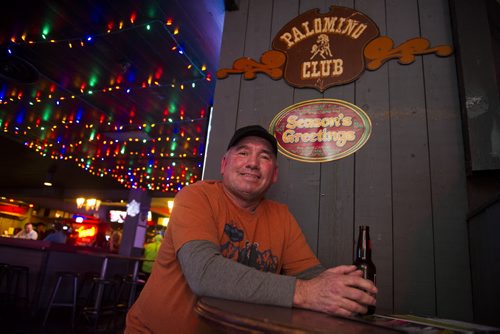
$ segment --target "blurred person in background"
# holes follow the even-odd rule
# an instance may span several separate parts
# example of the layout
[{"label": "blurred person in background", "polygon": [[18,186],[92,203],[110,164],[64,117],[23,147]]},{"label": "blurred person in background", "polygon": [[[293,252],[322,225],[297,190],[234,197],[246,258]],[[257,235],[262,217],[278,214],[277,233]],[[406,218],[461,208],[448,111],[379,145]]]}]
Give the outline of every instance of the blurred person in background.
[{"label": "blurred person in background", "polygon": [[144,248],[144,256],[145,260],[142,265],[141,269],[145,274],[147,279],[151,273],[154,261],[155,260],[162,241],[163,240],[163,236],[161,234],[157,234],[152,238],[151,242],[147,243]]},{"label": "blurred person in background", "polygon": [[37,240],[38,236],[38,234],[33,228],[33,224],[29,223],[27,223],[24,225],[24,229],[22,230],[18,233],[14,235],[14,238],[26,239]]},{"label": "blurred person in background", "polygon": [[109,242],[109,247],[110,251],[114,253],[118,253],[119,251],[120,245],[121,243],[122,233],[121,231],[117,229],[118,230],[114,230],[111,234]]},{"label": "blurred person in background", "polygon": [[98,230],[91,244],[94,247],[96,247],[104,249],[108,249],[109,247],[109,243],[106,237],[106,233],[101,229],[98,229]]},{"label": "blurred person in background", "polygon": [[67,237],[67,235],[63,228],[62,224],[58,223],[54,223],[54,232],[47,235],[43,240],[45,241],[49,241],[55,243],[59,243],[63,244],[66,243]]},{"label": "blurred person in background", "polygon": [[49,233],[49,231],[47,231],[45,223],[41,222],[34,224],[35,226],[35,230],[36,230],[38,234],[38,238],[39,240],[43,240]]}]

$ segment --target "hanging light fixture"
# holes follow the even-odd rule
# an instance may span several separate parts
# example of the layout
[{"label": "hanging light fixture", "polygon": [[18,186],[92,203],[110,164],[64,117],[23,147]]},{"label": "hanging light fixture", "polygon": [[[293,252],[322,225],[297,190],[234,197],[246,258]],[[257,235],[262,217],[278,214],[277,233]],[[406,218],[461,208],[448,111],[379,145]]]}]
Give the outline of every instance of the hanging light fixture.
[{"label": "hanging light fixture", "polygon": [[85,208],[85,210],[90,211],[96,211],[99,209],[101,202],[100,200],[93,198],[89,198],[87,199],[83,197],[78,197],[80,198],[76,198],[76,200],[77,208],[82,209],[80,208]]},{"label": "hanging light fixture", "polygon": [[53,185],[52,180],[51,182],[51,178],[47,177],[44,182],[43,185],[47,187],[52,187]]},{"label": "hanging light fixture", "polygon": [[52,187],[53,185],[53,183],[54,175],[57,169],[57,165],[56,164],[52,164],[49,168],[47,174],[43,183],[44,186],[48,187]]},{"label": "hanging light fixture", "polygon": [[85,199],[86,198],[80,197],[76,199],[77,208],[82,208],[85,203]]}]

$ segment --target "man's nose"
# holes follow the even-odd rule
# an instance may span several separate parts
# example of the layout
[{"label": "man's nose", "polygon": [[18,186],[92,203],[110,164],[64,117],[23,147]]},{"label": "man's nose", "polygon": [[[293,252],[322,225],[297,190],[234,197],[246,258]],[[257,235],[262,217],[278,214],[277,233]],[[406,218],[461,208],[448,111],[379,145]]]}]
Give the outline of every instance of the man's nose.
[{"label": "man's nose", "polygon": [[259,163],[258,162],[258,156],[253,154],[249,154],[251,155],[248,155],[247,163],[247,167],[251,168],[253,169],[258,168]]}]

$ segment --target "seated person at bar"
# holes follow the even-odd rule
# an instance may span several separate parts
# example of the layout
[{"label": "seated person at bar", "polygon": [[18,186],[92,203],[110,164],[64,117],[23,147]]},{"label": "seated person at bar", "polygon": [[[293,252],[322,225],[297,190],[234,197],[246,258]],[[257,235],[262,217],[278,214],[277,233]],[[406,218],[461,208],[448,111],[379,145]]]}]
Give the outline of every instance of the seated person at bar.
[{"label": "seated person at bar", "polygon": [[110,236],[109,245],[109,250],[113,253],[118,253],[120,248],[121,240],[122,236],[122,232],[121,231],[117,229],[118,230],[113,230],[113,231]]},{"label": "seated person at bar", "polygon": [[38,236],[38,233],[33,229],[33,225],[31,223],[27,223],[24,225],[24,229],[19,232],[15,235],[14,234],[14,238],[26,239],[37,240]]},{"label": "seated person at bar", "polygon": [[91,244],[92,247],[98,247],[103,249],[107,249],[110,247],[109,244],[108,240],[106,238],[106,234],[103,229],[98,228],[98,230]]},{"label": "seated person at bar", "polygon": [[147,279],[150,275],[152,270],[153,263],[157,256],[163,237],[161,234],[157,234],[152,238],[151,242],[147,243],[144,248],[144,255],[145,261],[142,262],[141,271],[146,274]]},{"label": "seated person at bar", "polygon": [[63,244],[66,242],[67,236],[66,232],[63,229],[62,224],[58,223],[54,223],[54,232],[51,233],[46,236],[43,240],[45,241],[49,241],[55,243],[59,243]]},{"label": "seated person at bar", "polygon": [[352,265],[344,265],[325,270],[308,245],[299,226],[285,205],[265,199],[264,195],[270,186],[277,181],[278,174],[277,159],[277,144],[275,138],[262,127],[255,125],[238,129],[233,136],[221,161],[222,181],[201,181],[184,188],[177,194],[166,235],[153,266],[153,271],[139,297],[128,313],[125,333],[195,333],[199,327],[199,319],[193,310],[198,297],[205,296],[256,303],[304,308],[347,317],[367,312],[367,306],[375,304],[377,289],[371,281],[361,278],[361,272]]},{"label": "seated person at bar", "polygon": [[36,224],[35,225],[35,229],[38,235],[38,239],[41,240],[43,240],[50,232],[51,231],[47,231],[46,226],[44,223],[40,222]]}]

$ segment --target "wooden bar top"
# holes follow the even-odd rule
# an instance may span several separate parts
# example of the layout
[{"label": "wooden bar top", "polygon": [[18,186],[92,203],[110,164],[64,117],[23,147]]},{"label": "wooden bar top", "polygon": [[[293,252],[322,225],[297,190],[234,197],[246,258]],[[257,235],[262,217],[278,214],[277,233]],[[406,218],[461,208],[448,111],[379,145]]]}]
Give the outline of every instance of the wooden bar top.
[{"label": "wooden bar top", "polygon": [[334,333],[382,333],[400,333],[400,331],[371,324],[367,321],[337,317],[323,313],[302,309],[246,303],[206,297],[201,297],[195,306],[195,312],[212,327],[223,333]]}]

